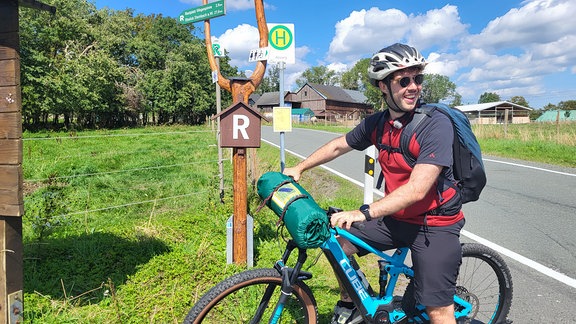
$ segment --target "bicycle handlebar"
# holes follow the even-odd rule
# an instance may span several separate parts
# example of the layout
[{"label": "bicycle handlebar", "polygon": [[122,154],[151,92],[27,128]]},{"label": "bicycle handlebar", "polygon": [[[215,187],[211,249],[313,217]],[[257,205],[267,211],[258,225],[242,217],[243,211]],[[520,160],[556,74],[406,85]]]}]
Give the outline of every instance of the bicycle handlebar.
[{"label": "bicycle handlebar", "polygon": [[[344,211],[342,209],[335,207],[329,207],[327,211],[327,215],[330,222],[331,215],[337,213]],[[365,224],[361,222],[353,222],[351,226],[361,231],[363,231],[365,228]]]}]

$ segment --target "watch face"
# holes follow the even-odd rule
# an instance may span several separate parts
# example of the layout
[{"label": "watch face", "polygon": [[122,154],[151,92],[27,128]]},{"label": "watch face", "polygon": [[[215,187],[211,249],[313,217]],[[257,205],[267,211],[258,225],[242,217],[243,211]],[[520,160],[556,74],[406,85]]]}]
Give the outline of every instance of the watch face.
[{"label": "watch face", "polygon": [[362,211],[367,210],[369,209],[369,205],[367,204],[365,204],[363,205],[358,209]]}]

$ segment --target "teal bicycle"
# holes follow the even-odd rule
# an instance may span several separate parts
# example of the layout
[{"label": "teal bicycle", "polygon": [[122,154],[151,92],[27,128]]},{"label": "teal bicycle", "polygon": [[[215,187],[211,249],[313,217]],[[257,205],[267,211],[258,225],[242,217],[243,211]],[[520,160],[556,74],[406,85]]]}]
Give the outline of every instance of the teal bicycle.
[{"label": "teal bicycle", "polygon": [[[307,259],[307,249],[298,248],[293,241],[289,239],[281,260],[277,261],[272,268],[248,270],[229,277],[212,288],[195,304],[186,317],[184,323],[317,323],[319,319],[316,300],[306,281],[312,279],[313,275],[301,269]],[[416,303],[413,294],[413,270],[405,263],[409,249],[405,247],[397,248],[391,255],[375,249],[346,230],[338,228],[330,228],[331,236],[320,247],[327,258],[335,273],[351,297],[360,315],[348,323],[428,323],[429,319],[425,311],[425,307]],[[509,323],[507,316],[511,306],[513,290],[511,274],[507,265],[498,253],[482,244],[466,243],[462,245],[462,260],[454,298],[455,316],[458,323]],[[353,258],[346,256],[336,238],[337,234],[377,256],[379,260],[378,291],[374,290]],[[401,277],[406,277],[408,284],[403,293],[395,292]],[[294,265],[288,266],[291,253],[296,250],[298,254]],[[328,216],[339,210],[330,207]]]}]

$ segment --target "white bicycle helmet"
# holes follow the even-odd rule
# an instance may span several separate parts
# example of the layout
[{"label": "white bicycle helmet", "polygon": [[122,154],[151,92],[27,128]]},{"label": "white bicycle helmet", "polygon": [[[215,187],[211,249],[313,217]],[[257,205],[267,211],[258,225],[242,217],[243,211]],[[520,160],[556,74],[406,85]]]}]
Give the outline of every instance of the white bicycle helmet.
[{"label": "white bicycle helmet", "polygon": [[396,71],[410,67],[417,66],[424,68],[427,64],[423,56],[414,48],[404,44],[397,43],[382,49],[372,57],[368,70],[368,74],[371,84],[378,87],[378,82],[382,80],[392,73]]}]

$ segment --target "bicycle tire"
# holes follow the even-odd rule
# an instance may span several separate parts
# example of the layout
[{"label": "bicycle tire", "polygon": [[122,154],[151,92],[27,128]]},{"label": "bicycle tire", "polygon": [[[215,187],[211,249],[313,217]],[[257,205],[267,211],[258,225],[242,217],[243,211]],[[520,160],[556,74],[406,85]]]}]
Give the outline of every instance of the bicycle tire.
[{"label": "bicycle tire", "polygon": [[475,324],[486,323],[493,324],[508,323],[507,317],[511,307],[513,292],[513,285],[510,270],[500,255],[495,251],[481,244],[473,243],[462,244],[462,262],[456,284],[457,294],[464,299],[466,299],[473,304],[472,317],[463,319],[457,319],[459,323]]},{"label": "bicycle tire", "polygon": [[[212,323],[253,323],[252,318],[264,293],[265,289],[270,285],[276,286],[261,321],[267,324],[281,294],[280,290],[282,283],[281,275],[274,269],[252,269],[232,276],[219,283],[200,298],[187,315],[184,321],[185,324]],[[318,323],[318,313],[316,301],[309,287],[303,281],[299,281],[293,285],[293,292],[285,306],[279,323]]]}]

